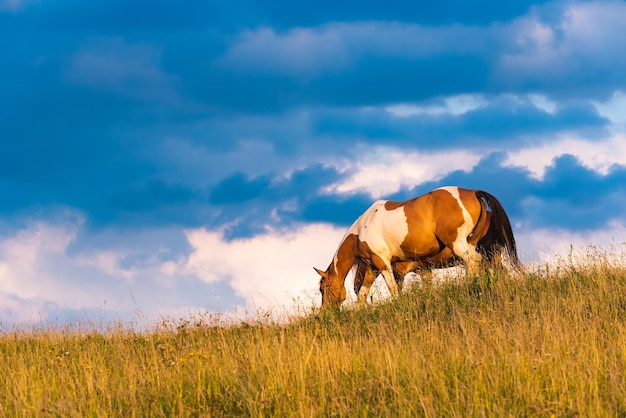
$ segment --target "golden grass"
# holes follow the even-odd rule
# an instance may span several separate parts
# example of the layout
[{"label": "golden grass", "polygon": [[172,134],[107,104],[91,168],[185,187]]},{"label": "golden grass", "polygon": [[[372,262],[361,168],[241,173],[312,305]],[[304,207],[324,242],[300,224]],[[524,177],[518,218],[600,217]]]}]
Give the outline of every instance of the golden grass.
[{"label": "golden grass", "polygon": [[585,267],[546,274],[527,273],[519,277],[493,273],[459,283],[406,292],[398,299],[365,307],[318,313],[286,324],[211,326],[206,321],[169,323],[149,334],[118,327],[104,332],[70,329],[4,330],[0,337],[0,416],[190,416],[295,416],[299,417],[362,416],[494,416],[626,416],[626,269],[595,258]]}]

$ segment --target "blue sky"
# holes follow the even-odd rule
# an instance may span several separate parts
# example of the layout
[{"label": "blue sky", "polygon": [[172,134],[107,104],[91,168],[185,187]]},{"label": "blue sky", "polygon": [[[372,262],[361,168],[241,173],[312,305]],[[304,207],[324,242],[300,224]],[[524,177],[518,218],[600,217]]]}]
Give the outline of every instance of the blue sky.
[{"label": "blue sky", "polygon": [[512,220],[523,260],[540,263],[589,243],[622,249],[626,234],[626,7],[625,1],[502,1],[376,2],[265,1],[193,2],[0,0],[0,143],[0,319],[4,324],[30,321],[118,320],[141,323],[198,312],[219,312],[291,309],[295,300],[306,305],[317,303],[315,266],[325,268],[347,226],[377,198],[406,199],[447,184],[487,190],[501,199]]}]

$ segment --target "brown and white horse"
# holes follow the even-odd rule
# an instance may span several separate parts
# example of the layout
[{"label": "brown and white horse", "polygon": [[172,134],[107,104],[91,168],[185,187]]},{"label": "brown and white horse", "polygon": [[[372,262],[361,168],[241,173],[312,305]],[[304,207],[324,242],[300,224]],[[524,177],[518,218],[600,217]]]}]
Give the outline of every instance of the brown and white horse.
[{"label": "brown and white horse", "polygon": [[519,265],[515,241],[509,219],[500,202],[487,192],[450,186],[437,189],[422,196],[403,202],[378,200],[358,218],[346,233],[339,246],[332,261],[326,271],[315,269],[321,275],[320,290],[322,297],[322,306],[339,306],[346,298],[345,277],[356,262],[355,287],[360,302],[364,302],[378,271],[382,274],[392,295],[397,295],[405,273],[424,268],[446,267],[459,260],[463,261],[469,274],[475,274],[483,261],[493,263],[505,252],[513,265]]}]

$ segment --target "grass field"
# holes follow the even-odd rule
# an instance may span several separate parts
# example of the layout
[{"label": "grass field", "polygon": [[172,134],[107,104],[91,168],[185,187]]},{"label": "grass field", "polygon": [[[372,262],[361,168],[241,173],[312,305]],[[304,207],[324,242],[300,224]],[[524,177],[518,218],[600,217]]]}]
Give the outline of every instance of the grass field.
[{"label": "grass field", "polygon": [[135,417],[160,416],[275,416],[279,417],[386,416],[494,416],[532,416],[583,417],[626,416],[626,269],[596,254],[582,267],[527,273],[519,277],[494,273],[420,290],[411,290],[394,300],[339,312],[320,312],[279,325],[266,323],[219,326],[207,320],[167,322],[149,334],[115,326],[104,332],[78,328],[4,329],[0,336],[0,416],[111,416]]}]

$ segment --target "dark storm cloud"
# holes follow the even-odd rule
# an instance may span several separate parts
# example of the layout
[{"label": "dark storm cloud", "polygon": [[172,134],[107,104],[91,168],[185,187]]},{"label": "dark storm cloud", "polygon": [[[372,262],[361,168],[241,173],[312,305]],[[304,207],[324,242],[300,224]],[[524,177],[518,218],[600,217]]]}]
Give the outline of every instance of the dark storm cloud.
[{"label": "dark storm cloud", "polygon": [[312,123],[314,132],[320,136],[337,137],[352,137],[363,142],[395,144],[417,150],[432,149],[442,149],[461,146],[466,147],[484,146],[489,144],[503,146],[508,142],[509,148],[516,148],[533,141],[533,136],[538,142],[542,136],[558,133],[571,133],[584,134],[594,137],[606,135],[607,120],[599,115],[594,107],[581,103],[564,104],[552,113],[538,108],[527,99],[495,97],[487,104],[461,114],[421,114],[403,117],[394,116],[390,111],[366,109],[339,109],[322,111],[315,115]]},{"label": "dark storm cloud", "polygon": [[[534,8],[530,14],[511,23],[476,26],[459,25],[439,26],[410,23],[365,22],[337,23],[279,31],[265,27],[245,31],[231,42],[226,52],[214,61],[215,69],[226,68],[219,84],[222,90],[230,89],[233,98],[255,89],[252,83],[238,84],[243,78],[260,86],[270,85],[282,93],[273,97],[274,103],[265,103],[267,109],[291,105],[297,91],[300,103],[353,105],[357,103],[367,105],[403,101],[417,101],[439,95],[479,92],[497,94],[502,92],[523,93],[540,91],[547,95],[572,98],[605,97],[618,88],[626,87],[625,60],[616,54],[614,41],[626,38],[626,31],[622,23],[626,12],[626,6],[619,2],[601,3],[562,3],[543,8]],[[587,26],[589,19],[607,22],[590,36]]]},{"label": "dark storm cloud", "polygon": [[[512,6],[487,2],[488,8],[474,8],[455,2],[408,7],[394,1],[384,7],[366,3],[355,9],[349,3],[324,7],[308,2],[297,7],[281,2],[266,3],[191,4],[186,7],[155,5],[136,0],[129,2],[25,2],[1,15],[5,64],[0,70],[4,80],[0,102],[3,151],[0,155],[0,188],[6,196],[0,209],[7,215],[32,206],[65,205],[85,212],[91,222],[172,223],[197,226],[225,206],[256,204],[266,193],[274,199],[307,201],[312,191],[339,178],[338,172],[300,189],[273,183],[290,164],[272,168],[274,161],[310,153],[315,165],[329,157],[353,154],[354,143],[399,146],[405,151],[443,148],[505,146],[511,150],[543,137],[572,132],[589,137],[605,136],[607,122],[583,99],[560,101],[552,114],[525,100],[513,100],[497,94],[512,82],[513,91],[525,93],[524,82],[551,98],[552,85],[569,81],[568,64],[577,60],[585,64],[572,74],[577,85],[610,83],[612,90],[621,87],[623,60],[615,58],[615,69],[608,65],[612,45],[584,43],[578,51],[574,47],[576,21],[565,15],[569,2],[542,8],[521,1]],[[271,146],[276,160],[263,166],[263,158],[242,168],[213,159],[213,177],[191,183],[182,176],[183,168],[167,168],[150,158],[154,146],[183,137],[212,155],[237,151],[243,141],[254,140]],[[442,96],[479,91],[489,103],[459,115],[449,114],[394,117],[383,106],[399,102],[426,106]],[[545,45],[523,31],[541,23],[558,35]],[[541,58],[558,51],[563,61],[541,79]],[[588,11],[585,5],[576,7],[593,15],[618,14],[623,7],[614,2]],[[321,211],[330,205],[323,202],[308,209],[305,218],[313,221],[316,206]],[[609,21],[613,36],[620,39],[624,32]],[[251,211],[271,212],[269,206]],[[497,78],[509,71],[512,78]],[[527,67],[529,76],[517,71]]]},{"label": "dark storm cloud", "polygon": [[[405,189],[385,197],[392,200],[407,200],[444,185],[458,185],[462,187],[485,190],[496,196],[502,203],[513,222],[528,228],[549,227],[583,231],[606,226],[609,221],[616,219],[626,223],[626,216],[622,209],[626,203],[626,168],[615,165],[605,176],[585,167],[577,159],[568,155],[557,158],[547,170],[543,179],[532,178],[530,171],[520,168],[503,166],[505,154],[495,153],[483,158],[473,170],[453,172],[436,182],[429,182],[410,189]],[[349,226],[374,200],[367,194],[356,194],[345,196],[325,193],[322,189],[337,180],[339,175],[330,173],[325,179],[312,181],[313,176],[303,175],[309,182],[301,182],[297,188],[287,182],[280,186],[281,192],[271,186],[268,178],[245,179],[238,174],[217,186],[233,185],[232,192],[237,195],[237,191],[255,190],[246,196],[255,203],[248,206],[255,209],[248,214],[243,210],[229,211],[223,222],[244,219],[243,225],[257,224],[257,233],[262,226],[271,224],[287,226],[293,222],[326,222],[345,227]],[[284,212],[278,211],[280,219],[273,218],[272,210],[283,206],[297,194],[298,198],[289,205],[289,210]],[[233,236],[247,235],[252,232],[239,224],[233,232]],[[267,186],[258,187],[261,182]]]},{"label": "dark storm cloud", "polygon": [[224,208],[213,222],[217,225],[229,225],[226,236],[230,238],[253,235],[263,231],[268,225],[285,226],[306,221],[322,221],[335,222],[340,213],[331,210],[337,202],[326,206],[319,213],[310,207],[315,202],[329,198],[323,196],[322,187],[332,184],[341,177],[336,170],[318,165],[296,171],[288,177],[282,177],[278,173],[250,178],[240,173],[236,173],[220,182],[210,189],[209,203]]},{"label": "dark storm cloud", "polygon": [[538,210],[539,226],[556,226],[573,230],[586,230],[605,226],[608,220],[616,219],[622,222],[626,222],[626,213],[623,209],[626,204],[626,168],[622,166],[613,166],[605,176],[584,167],[572,156],[564,155],[556,160],[553,166],[548,169],[534,196],[536,199],[529,203],[527,211],[534,209]]},{"label": "dark storm cloud", "polygon": [[239,204],[247,202],[261,196],[270,187],[271,179],[267,176],[263,176],[252,179],[247,179],[245,175],[241,173],[237,173],[220,182],[217,186],[213,188],[210,194],[209,201],[215,204]]}]

